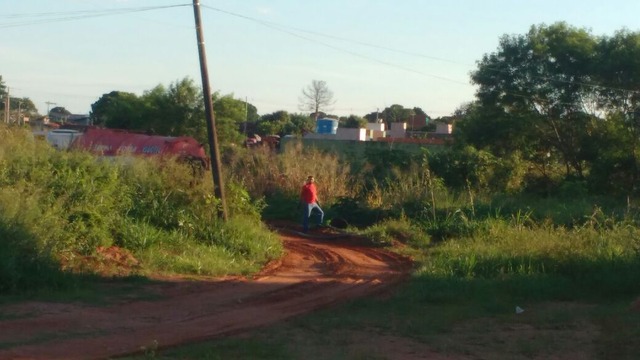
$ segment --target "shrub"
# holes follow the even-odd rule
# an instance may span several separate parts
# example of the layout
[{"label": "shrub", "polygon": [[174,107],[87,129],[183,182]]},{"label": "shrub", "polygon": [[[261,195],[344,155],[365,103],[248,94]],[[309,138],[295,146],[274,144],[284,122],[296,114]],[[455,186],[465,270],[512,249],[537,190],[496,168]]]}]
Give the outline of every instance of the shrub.
[{"label": "shrub", "polygon": [[388,219],[369,227],[363,231],[364,235],[371,240],[373,244],[384,246],[392,244],[394,240],[406,244],[408,244],[416,248],[426,248],[430,243],[430,239],[428,235],[421,231],[421,229],[413,224],[405,217],[402,217],[398,219]]}]

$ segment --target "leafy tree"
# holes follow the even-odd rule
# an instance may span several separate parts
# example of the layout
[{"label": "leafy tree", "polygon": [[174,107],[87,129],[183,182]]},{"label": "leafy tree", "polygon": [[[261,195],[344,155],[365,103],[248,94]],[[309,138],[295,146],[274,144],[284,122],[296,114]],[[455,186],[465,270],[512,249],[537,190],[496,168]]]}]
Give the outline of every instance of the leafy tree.
[{"label": "leafy tree", "polygon": [[380,112],[378,111],[377,111],[365,115],[364,118],[370,123],[374,123],[378,121],[382,120],[382,116]]},{"label": "leafy tree", "polygon": [[637,159],[638,145],[638,138],[633,129],[629,124],[630,120],[626,114],[619,112],[608,117],[606,121],[597,122],[593,130],[593,152],[598,154],[594,158],[588,178],[592,191],[600,193],[627,194],[637,192],[638,174],[638,163]]},{"label": "leafy tree", "polygon": [[118,128],[141,131],[153,134],[172,136],[192,136],[202,142],[206,142],[207,136],[201,92],[191,79],[186,78],[172,84],[168,87],[159,85],[150,90],[146,91],[139,97],[131,93],[116,91],[106,94],[93,104],[91,116],[95,124],[113,128]]},{"label": "leafy tree", "polygon": [[[33,103],[28,97],[20,98],[11,97],[9,100],[10,115],[12,121],[18,120],[18,117],[36,117],[38,113],[37,109]],[[7,89],[6,85],[3,80],[0,74],[0,108],[2,108],[2,112],[0,118],[4,120],[4,114],[6,103]]]},{"label": "leafy tree", "polygon": [[[637,192],[636,185],[640,177],[639,153],[640,149],[640,32],[630,32],[626,30],[616,32],[612,38],[602,37],[598,45],[599,59],[595,77],[603,86],[596,88],[599,107],[607,111],[610,115],[608,121],[616,124],[608,129],[618,136],[607,136],[609,147],[604,145],[598,149],[603,153],[598,158],[594,167],[603,172],[599,181],[599,188],[605,186]],[[602,178],[607,178],[609,183],[603,184]],[[626,169],[623,175],[619,169]],[[619,147],[624,144],[623,150]],[[610,151],[616,149],[617,153]]]},{"label": "leafy tree", "polygon": [[260,119],[257,125],[258,133],[262,135],[280,135],[284,134],[286,126],[291,122],[290,116],[287,111],[277,111],[270,114],[263,115]]},{"label": "leafy tree", "polygon": [[277,111],[270,114],[263,115],[260,119],[257,126],[259,135],[278,135],[282,136],[287,135],[302,135],[315,129],[315,120],[312,118],[306,115],[298,113],[290,114],[285,111]]},{"label": "leafy tree", "polygon": [[153,130],[159,134],[175,136],[185,135],[194,137],[201,142],[206,142],[207,136],[204,112],[204,106],[201,92],[192,79],[186,78],[171,84],[168,88],[160,85],[143,95],[143,99],[150,113],[146,119],[146,130]]},{"label": "leafy tree", "polygon": [[[185,78],[167,86],[158,85],[150,90],[146,91],[139,97],[131,93],[115,91],[104,95],[92,105],[92,111],[91,116],[95,124],[113,128],[118,128],[141,131],[152,134],[171,136],[191,136],[202,143],[206,143],[208,138],[202,93],[199,87],[190,78]],[[256,119],[258,110],[252,105],[244,101],[234,98],[232,94],[225,95],[215,92],[212,96],[218,138],[221,144],[242,142],[244,136],[239,130],[241,124],[247,119]]]},{"label": "leafy tree", "polygon": [[413,109],[409,109],[397,104],[395,104],[388,107],[383,110],[382,115],[386,123],[390,128],[390,124],[396,122],[404,122],[409,120],[414,113]]},{"label": "leafy tree", "polygon": [[[574,174],[580,177],[584,175],[584,157],[580,149],[584,140],[585,126],[594,114],[593,87],[583,85],[589,83],[597,46],[597,40],[585,30],[573,28],[564,23],[557,23],[550,26],[533,26],[527,35],[504,36],[496,53],[485,55],[471,78],[479,87],[477,94],[483,112],[493,114],[495,121],[517,134],[513,139],[526,141],[528,147],[535,148],[534,152],[549,151],[557,152],[565,167],[567,175]],[[516,143],[509,144],[510,139],[502,139],[503,151],[513,151],[517,149]],[[494,140],[498,141],[499,133],[491,135]],[[527,126],[517,126],[524,121]]]},{"label": "leafy tree", "polygon": [[290,127],[285,128],[285,135],[292,134],[299,135],[303,135],[309,132],[313,132],[315,129],[315,120],[309,116],[298,113],[290,114]]},{"label": "leafy tree", "polygon": [[599,61],[594,70],[594,77],[600,85],[595,89],[598,96],[598,104],[601,108],[612,111],[620,111],[626,113],[637,111],[640,107],[640,32],[630,32],[626,30],[616,32],[612,38],[601,37],[597,47],[599,55]]},{"label": "leafy tree", "polygon": [[362,128],[366,127],[367,121],[367,120],[362,117],[361,117],[354,115],[350,115],[349,117],[345,117],[340,119],[340,126],[346,128]]},{"label": "leafy tree", "polygon": [[10,108],[20,112],[20,116],[25,117],[30,117],[30,118],[38,116],[38,112],[36,107],[32,101],[27,97],[22,98],[11,98],[11,103]]},{"label": "leafy tree", "polygon": [[6,86],[3,80],[1,74],[0,77],[0,97],[4,97],[6,94]]},{"label": "leafy tree", "polygon": [[56,121],[64,122],[68,117],[72,113],[66,109],[66,108],[58,106],[59,107],[55,107],[50,110],[48,116],[49,116],[51,120]]},{"label": "leafy tree", "polygon": [[612,37],[594,37],[589,31],[572,27],[564,23],[534,26],[524,35],[503,36],[498,51],[485,55],[471,78],[478,85],[477,102],[461,109],[455,132],[457,145],[470,144],[502,156],[518,151],[531,164],[530,169],[538,170],[545,177],[549,176],[549,170],[558,162],[564,169],[564,177],[570,181],[588,179],[592,190],[607,189],[632,193],[640,190],[637,184],[640,179],[640,75],[640,32],[617,31]]},{"label": "leafy tree", "polygon": [[256,106],[250,103],[246,102],[245,101],[246,109],[247,109],[246,114],[246,121],[254,123],[258,121],[260,117],[257,110]]},{"label": "leafy tree", "polygon": [[495,159],[493,155],[485,151],[480,151],[471,146],[460,147],[432,153],[428,157],[429,168],[433,171],[436,176],[443,179],[446,185],[458,191],[462,190],[470,186],[477,189],[481,189],[489,187],[491,178],[491,171],[495,163]]},{"label": "leafy tree", "polygon": [[333,92],[328,87],[325,81],[313,80],[312,83],[302,90],[302,95],[299,99],[300,105],[300,110],[306,110],[315,114],[317,121],[318,115],[321,111],[328,111],[335,102],[333,99]]},{"label": "leafy tree", "polygon": [[94,125],[120,129],[142,129],[145,115],[148,111],[142,99],[132,93],[116,91],[112,92],[105,94],[99,99],[91,105],[91,111],[90,116]]},{"label": "leafy tree", "polygon": [[[457,122],[454,130],[455,144],[459,146],[471,145],[480,150],[487,150],[498,156],[503,156],[517,150],[532,156],[535,152],[540,150],[541,145],[537,142],[541,139],[530,136],[530,133],[535,126],[534,119],[526,114],[509,114],[496,106],[484,106],[480,103],[467,104],[465,109],[459,113],[461,119]],[[541,148],[545,153],[550,149]]]},{"label": "leafy tree", "polygon": [[213,105],[219,141],[222,143],[241,143],[245,137],[243,133],[240,132],[240,124],[242,124],[248,116],[249,104],[244,101],[234,98],[232,93],[222,96],[217,92],[213,94]]},{"label": "leafy tree", "polygon": [[420,107],[414,107],[413,110],[414,114],[417,115],[423,115],[427,118],[427,122],[430,118]]},{"label": "leafy tree", "polygon": [[381,112],[376,112],[368,114],[364,117],[367,121],[372,123],[378,121],[384,121],[386,127],[390,130],[391,123],[398,122],[408,122],[412,116],[416,114],[415,109],[408,109],[398,104],[394,104],[386,108]]}]

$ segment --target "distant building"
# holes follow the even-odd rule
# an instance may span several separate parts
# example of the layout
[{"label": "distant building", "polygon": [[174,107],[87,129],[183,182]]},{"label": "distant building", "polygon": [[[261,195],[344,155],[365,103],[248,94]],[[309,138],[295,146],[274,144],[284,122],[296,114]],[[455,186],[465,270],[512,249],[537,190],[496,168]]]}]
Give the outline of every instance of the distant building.
[{"label": "distant building", "polygon": [[391,123],[391,128],[387,133],[387,137],[396,138],[404,138],[406,137],[407,127],[407,123],[405,122],[393,122],[395,123]]},{"label": "distant building", "polygon": [[[374,141],[395,142],[438,145],[442,145],[452,140],[452,124],[440,123],[436,125],[436,132],[429,133],[422,131],[409,131],[407,122],[397,122],[391,123],[391,128],[386,131],[384,122],[368,123],[365,128],[358,129],[337,127],[337,121],[330,119],[319,119],[318,126],[315,133],[308,133],[303,136],[303,139],[319,140],[337,140]],[[426,116],[421,116],[422,122],[424,124]]]},{"label": "distant building", "polygon": [[81,125],[88,126],[92,125],[92,122],[90,116],[85,114],[71,114],[69,115],[68,115],[65,122],[69,124],[76,125]]},{"label": "distant building", "polygon": [[438,134],[452,134],[453,126],[452,124],[442,123],[437,123],[436,125],[436,129],[435,133]]},{"label": "distant building", "polygon": [[426,127],[428,125],[429,119],[426,114],[417,114],[412,116],[408,119],[407,124],[407,130],[412,131],[420,131]]}]

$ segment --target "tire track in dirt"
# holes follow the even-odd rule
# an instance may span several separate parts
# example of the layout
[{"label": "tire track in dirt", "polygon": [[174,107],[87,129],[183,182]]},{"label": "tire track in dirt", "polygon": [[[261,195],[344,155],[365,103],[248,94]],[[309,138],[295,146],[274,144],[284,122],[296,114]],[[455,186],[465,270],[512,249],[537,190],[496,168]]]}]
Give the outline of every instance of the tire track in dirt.
[{"label": "tire track in dirt", "polygon": [[399,282],[411,271],[411,261],[403,256],[381,249],[357,245],[357,239],[344,236],[339,239],[323,240],[302,237],[291,231],[280,230],[287,253],[281,260],[266,267],[261,273],[250,279],[238,277],[193,280],[175,279],[160,279],[149,288],[161,296],[160,300],[146,301],[133,300],[104,307],[68,304],[29,303],[3,307],[2,314],[15,316],[0,321],[0,359],[101,359],[139,352],[145,346],[169,347],[235,333],[270,324],[340,302],[377,293]]}]

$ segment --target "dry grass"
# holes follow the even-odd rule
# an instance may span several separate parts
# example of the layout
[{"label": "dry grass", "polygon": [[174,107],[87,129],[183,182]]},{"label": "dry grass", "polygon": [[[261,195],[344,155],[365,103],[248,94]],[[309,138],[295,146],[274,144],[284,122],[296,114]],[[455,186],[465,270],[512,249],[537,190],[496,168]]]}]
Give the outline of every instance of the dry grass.
[{"label": "dry grass", "polygon": [[303,149],[301,145],[294,147],[288,147],[284,153],[278,154],[267,148],[257,148],[246,150],[239,149],[227,159],[230,164],[230,177],[244,185],[252,196],[257,197],[278,193],[296,197],[307,175],[314,175],[318,184],[319,197],[323,203],[333,203],[338,197],[354,195],[358,191],[352,184],[349,166],[341,163],[336,154],[325,153],[315,149]]}]

